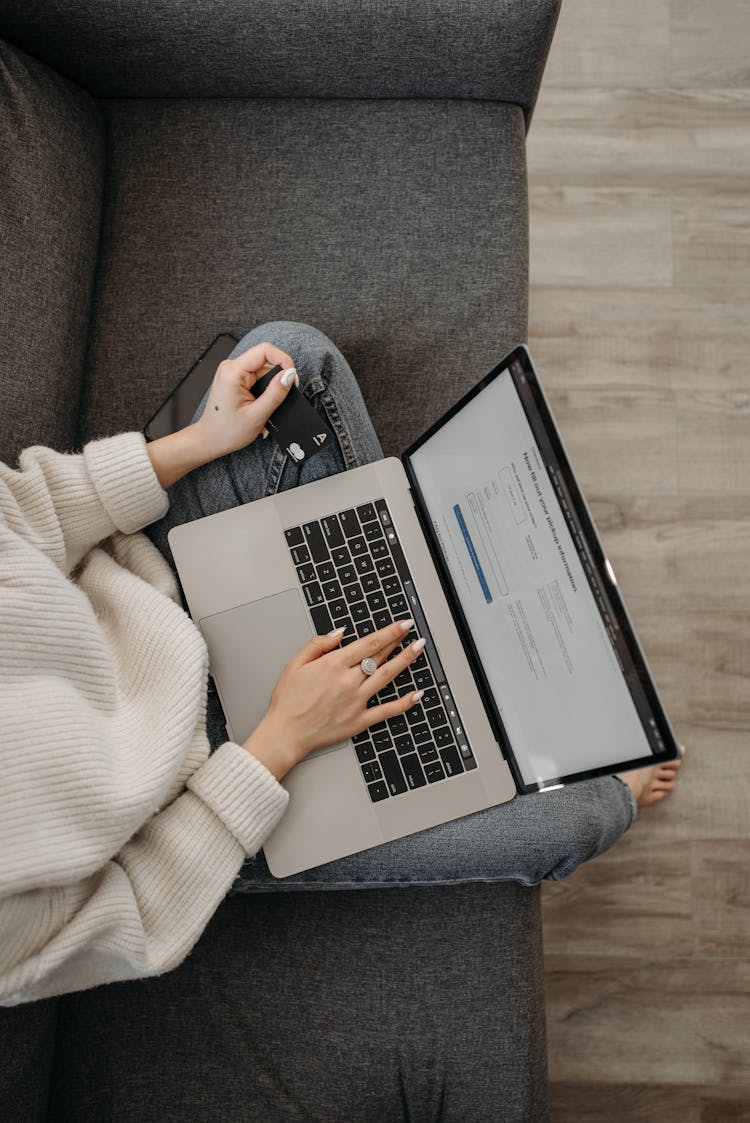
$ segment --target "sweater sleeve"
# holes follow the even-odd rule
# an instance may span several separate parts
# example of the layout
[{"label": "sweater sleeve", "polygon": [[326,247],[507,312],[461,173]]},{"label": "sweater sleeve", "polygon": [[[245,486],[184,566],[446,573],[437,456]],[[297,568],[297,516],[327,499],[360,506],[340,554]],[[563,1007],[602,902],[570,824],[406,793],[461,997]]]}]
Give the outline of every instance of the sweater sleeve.
[{"label": "sweater sleeve", "polygon": [[138,432],[128,432],[88,443],[81,453],[60,453],[42,446],[33,446],[20,453],[18,471],[0,463],[0,516],[13,532],[48,556],[67,577],[91,548],[118,530],[132,534],[162,517],[169,508],[169,500],[153,469],[143,435]]},{"label": "sweater sleeve", "polygon": [[94,874],[69,885],[13,893],[0,899],[0,1006],[10,1006],[110,983],[161,974],[178,966],[189,953],[232,884],[244,860],[256,852],[282,816],[290,796],[258,760],[232,741],[224,744],[188,779],[187,789],[174,802],[152,817],[115,857]]}]

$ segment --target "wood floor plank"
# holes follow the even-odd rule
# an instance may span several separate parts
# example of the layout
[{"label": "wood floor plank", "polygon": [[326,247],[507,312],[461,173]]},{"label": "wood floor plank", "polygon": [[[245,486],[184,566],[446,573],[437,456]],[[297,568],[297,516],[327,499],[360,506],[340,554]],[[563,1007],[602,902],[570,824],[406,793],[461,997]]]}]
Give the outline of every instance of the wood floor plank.
[{"label": "wood floor plank", "polygon": [[750,166],[750,89],[674,89],[666,88],[634,89],[612,88],[583,89],[543,88],[528,137],[527,156],[530,182],[533,187],[566,185],[653,188],[675,191],[726,191],[743,194]]},{"label": "wood floor plank", "polygon": [[[672,0],[670,34],[671,84],[678,86],[750,86],[750,7],[745,0]],[[576,8],[579,0],[573,0]]]},{"label": "wood floor plank", "polygon": [[693,946],[696,954],[708,957],[727,956],[739,957],[747,955],[750,944],[750,839],[694,841],[691,846],[693,912],[695,925]]},{"label": "wood floor plank", "polygon": [[750,1001],[750,964],[745,960],[659,956],[655,948],[653,956],[629,960],[621,956],[550,955],[547,959],[546,982],[550,1080],[557,1081],[615,1084],[632,1082],[636,1073],[642,1084],[750,1085],[750,1054],[747,1049],[747,1020]]},{"label": "wood floor plank", "polygon": [[[653,191],[604,187],[561,186],[531,186],[529,194],[530,216],[530,278],[532,284],[587,286],[612,285],[655,288],[671,287],[673,281],[672,220],[671,202],[666,193],[656,196]],[[586,239],[581,239],[581,226],[586,227]]]},{"label": "wood floor plank", "polygon": [[675,285],[681,288],[697,288],[716,287],[734,291],[747,287],[750,276],[750,211],[747,189],[741,194],[723,192],[712,194],[707,198],[703,195],[675,194],[671,198],[674,274]]},{"label": "wood floor plank", "polygon": [[[663,82],[665,69],[668,65],[670,41],[670,0],[631,0],[626,5],[619,0],[571,0],[563,4],[544,77],[545,89],[558,86],[578,88],[605,85],[628,86],[657,86]],[[623,50],[623,43],[628,44],[628,50]]]},{"label": "wood floor plank", "polygon": [[[610,851],[583,865],[566,881],[545,883],[543,887],[543,911],[546,954],[615,955],[626,957],[650,955],[657,949],[692,948],[691,854],[689,847],[654,847],[653,838],[637,819],[635,824]],[[664,814],[666,802],[648,812],[653,819]]]},{"label": "wood floor plank", "polygon": [[630,1084],[602,1085],[563,1083],[553,1083],[550,1088],[550,1123],[625,1123],[750,1123],[750,1087],[721,1087],[671,1084],[657,1085]]}]

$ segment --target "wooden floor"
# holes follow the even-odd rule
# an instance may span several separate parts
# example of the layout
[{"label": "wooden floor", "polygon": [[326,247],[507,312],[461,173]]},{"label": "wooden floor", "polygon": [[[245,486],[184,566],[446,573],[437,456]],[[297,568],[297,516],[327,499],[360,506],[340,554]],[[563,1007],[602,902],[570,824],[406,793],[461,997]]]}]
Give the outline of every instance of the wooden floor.
[{"label": "wooden floor", "polygon": [[552,1123],[716,1123],[750,1119],[750,1],[744,0],[565,0],[528,143],[531,246],[530,346],[673,725],[688,751],[677,795],[645,813],[617,846],[561,884],[545,886],[544,899]]}]

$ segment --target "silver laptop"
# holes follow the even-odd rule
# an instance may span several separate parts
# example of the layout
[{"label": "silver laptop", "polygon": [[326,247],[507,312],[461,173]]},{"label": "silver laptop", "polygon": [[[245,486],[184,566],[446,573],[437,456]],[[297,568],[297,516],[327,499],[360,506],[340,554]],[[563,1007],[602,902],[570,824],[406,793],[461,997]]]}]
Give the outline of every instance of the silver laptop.
[{"label": "silver laptop", "polygon": [[584,499],[574,477],[527,348],[519,345],[403,454],[175,527],[168,536],[190,612],[205,637],[230,739],[242,743],[261,719],[284,663],[313,635],[345,623],[344,644],[408,615],[427,642],[422,654],[377,700],[423,688],[425,696],[405,714],[311,755],[286,774],[289,808],[263,847],[271,873],[280,878],[523,795],[606,774],[676,758],[677,746]]}]

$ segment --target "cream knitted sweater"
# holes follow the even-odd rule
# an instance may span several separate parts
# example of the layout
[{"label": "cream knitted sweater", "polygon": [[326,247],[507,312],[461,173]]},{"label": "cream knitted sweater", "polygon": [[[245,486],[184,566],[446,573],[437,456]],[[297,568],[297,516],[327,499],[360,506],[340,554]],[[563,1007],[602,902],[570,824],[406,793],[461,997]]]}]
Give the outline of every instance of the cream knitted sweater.
[{"label": "cream knitted sweater", "polygon": [[81,454],[61,454],[37,445],[21,453],[18,471],[0,464],[0,1005],[7,1006],[116,981],[160,974],[177,966],[191,950],[248,856],[255,854],[285,811],[289,795],[258,760],[236,743],[226,742],[210,756],[205,727],[208,657],[201,634],[181,607],[176,579],[166,561],[140,529],[165,515],[169,501],[153,470],[142,434],[126,433],[87,444]]}]

